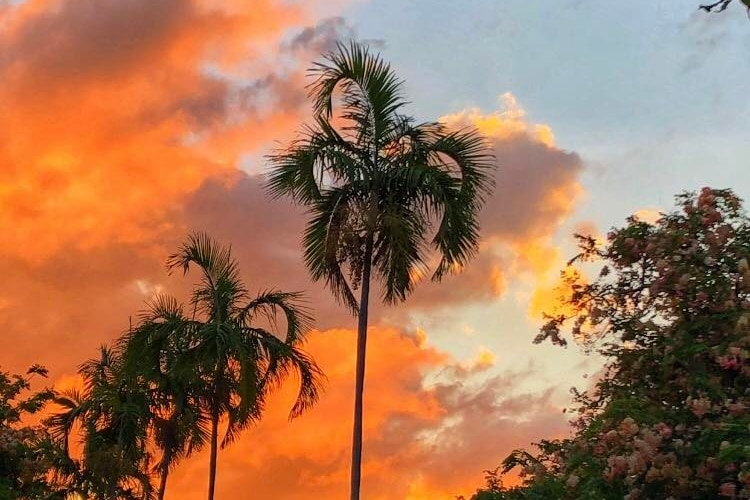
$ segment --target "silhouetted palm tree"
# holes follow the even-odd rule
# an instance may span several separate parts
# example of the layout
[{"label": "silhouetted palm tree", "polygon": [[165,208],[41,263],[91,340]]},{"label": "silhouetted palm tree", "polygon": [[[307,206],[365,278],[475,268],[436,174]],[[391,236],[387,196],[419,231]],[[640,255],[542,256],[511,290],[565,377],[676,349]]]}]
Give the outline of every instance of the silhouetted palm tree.
[{"label": "silhouetted palm tree", "polygon": [[[362,406],[370,284],[373,271],[383,286],[382,298],[387,304],[402,301],[412,290],[417,277],[425,272],[433,255],[439,260],[432,276],[435,281],[465,265],[476,251],[478,239],[478,214],[484,198],[492,187],[494,161],[483,138],[473,129],[449,131],[440,123],[418,123],[402,113],[405,103],[401,82],[386,62],[354,41],[348,46],[341,46],[310,70],[316,78],[309,90],[314,103],[315,123],[304,130],[302,137],[270,157],[269,193],[275,197],[287,195],[308,208],[311,215],[303,239],[305,262],[314,280],[324,280],[336,297],[358,316],[357,363],[351,481],[351,499],[359,499],[362,441]],[[340,89],[341,114],[335,117],[333,101],[338,97]],[[359,304],[352,290],[359,287],[361,291]]]},{"label": "silhouetted palm tree", "polygon": [[[59,393],[54,400],[63,409],[45,420],[52,436],[62,449],[65,456],[64,465],[59,472],[66,476],[70,492],[89,497],[107,499],[151,499],[153,495],[149,474],[150,455],[147,450],[147,431],[150,418],[148,394],[139,387],[132,385],[127,374],[123,371],[120,359],[112,349],[102,345],[98,358],[87,360],[78,370],[84,381],[83,388]],[[69,452],[69,444],[76,426],[80,426],[83,446],[80,460],[72,458]]]},{"label": "silhouetted palm tree", "polygon": [[[190,429],[190,423],[182,430],[182,416],[173,423],[178,427],[172,435],[178,445],[168,448],[182,453],[184,442],[200,444],[203,435],[204,421],[209,422],[208,436],[210,455],[208,499],[214,498],[220,418],[227,418],[227,427],[221,445],[226,446],[261,415],[265,396],[289,375],[296,374],[300,380],[300,388],[289,418],[296,417],[317,402],[323,377],[319,367],[300,347],[311,324],[310,316],[299,304],[300,294],[276,291],[263,292],[253,299],[249,297],[229,248],[222,247],[205,234],[197,233],[190,236],[177,253],[169,257],[167,265],[169,270],[180,269],[186,274],[193,265],[200,272],[200,281],[193,290],[190,316],[174,299],[160,298],[161,305],[168,304],[162,311],[152,307],[155,314],[134,331],[133,337],[149,338],[145,344],[160,349],[165,336],[174,338],[164,342],[175,347],[173,354],[167,354],[159,363],[181,383],[178,393],[186,397],[185,408],[191,411],[196,400],[202,414],[189,417],[199,429]],[[287,326],[285,331],[278,332],[277,316],[280,312]],[[168,326],[160,329],[159,322],[163,319]],[[166,458],[167,465],[175,456]],[[171,415],[181,410],[173,409]]]},{"label": "silhouetted palm tree", "polygon": [[194,367],[188,366],[186,359],[190,346],[190,321],[184,316],[181,305],[173,297],[157,296],[149,303],[149,307],[140,314],[138,324],[120,339],[119,345],[124,357],[125,370],[136,380],[139,386],[147,388],[150,395],[150,439],[162,454],[155,468],[159,478],[157,500],[163,500],[166,490],[168,474],[176,463],[202,448],[209,439],[209,420],[202,410],[202,402],[205,397],[205,388],[195,376]]}]

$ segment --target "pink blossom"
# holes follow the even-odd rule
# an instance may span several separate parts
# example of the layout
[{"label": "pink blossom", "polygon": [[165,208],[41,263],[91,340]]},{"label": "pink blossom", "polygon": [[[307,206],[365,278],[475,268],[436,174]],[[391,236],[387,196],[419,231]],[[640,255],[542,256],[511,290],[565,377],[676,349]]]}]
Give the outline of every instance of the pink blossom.
[{"label": "pink blossom", "polygon": [[734,356],[726,355],[728,356],[723,356],[718,358],[717,360],[719,364],[723,369],[728,370],[739,370],[742,366],[742,361],[738,357]]},{"label": "pink blossom", "polygon": [[733,483],[726,482],[722,483],[719,489],[719,495],[721,496],[734,498],[736,495],[736,485]]},{"label": "pink blossom", "polygon": [[731,402],[726,404],[726,407],[730,415],[735,416],[739,416],[745,413],[746,408],[743,402],[736,403]]},{"label": "pink blossom", "polygon": [[704,398],[700,398],[696,399],[688,398],[687,404],[691,412],[697,416],[697,417],[702,418],[708,411],[711,407],[711,403],[708,399]]},{"label": "pink blossom", "polygon": [[626,417],[621,423],[618,429],[621,435],[625,437],[631,437],[638,433],[639,429],[638,425],[635,422],[631,417]]},{"label": "pink blossom", "polygon": [[658,432],[661,437],[666,439],[670,438],[672,434],[672,430],[668,424],[661,422],[655,426],[655,430]]},{"label": "pink blossom", "polygon": [[608,442],[612,442],[616,441],[619,435],[617,431],[613,430],[608,431],[604,436],[604,440]]},{"label": "pink blossom", "polygon": [[566,486],[571,489],[575,488],[578,484],[580,480],[578,476],[574,474],[569,477],[566,482]]}]

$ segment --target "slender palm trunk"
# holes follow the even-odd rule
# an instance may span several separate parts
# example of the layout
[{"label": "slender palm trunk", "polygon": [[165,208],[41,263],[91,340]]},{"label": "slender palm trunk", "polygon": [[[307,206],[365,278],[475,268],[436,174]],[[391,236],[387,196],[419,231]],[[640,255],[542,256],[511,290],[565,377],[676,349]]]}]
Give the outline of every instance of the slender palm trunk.
[{"label": "slender palm trunk", "polygon": [[158,500],[164,500],[165,490],[166,492],[167,479],[169,471],[169,463],[170,459],[169,456],[169,452],[165,452],[166,456],[162,458],[161,473],[159,488],[157,494]]},{"label": "slender palm trunk", "polygon": [[212,411],[211,420],[210,456],[209,473],[208,500],[213,500],[214,498],[215,485],[217,461],[218,441],[218,429],[219,417],[218,410],[214,408]]},{"label": "slender palm trunk", "polygon": [[363,426],[363,396],[365,372],[368,314],[371,269],[372,263],[373,239],[371,234],[366,242],[361,284],[361,294],[358,318],[355,398],[354,419],[352,450],[351,482],[350,484],[351,500],[359,500],[360,496]]}]

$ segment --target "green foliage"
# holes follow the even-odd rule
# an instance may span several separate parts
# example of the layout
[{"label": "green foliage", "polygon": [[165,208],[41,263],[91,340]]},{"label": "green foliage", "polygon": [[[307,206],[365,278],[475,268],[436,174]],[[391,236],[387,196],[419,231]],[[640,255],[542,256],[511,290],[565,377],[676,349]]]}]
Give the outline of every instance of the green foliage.
[{"label": "green foliage", "polygon": [[750,221],[742,210],[741,201],[730,191],[704,188],[699,195],[690,192],[677,197],[678,210],[664,215],[653,225],[631,217],[625,227],[611,231],[603,248],[591,237],[580,237],[581,252],[571,263],[599,263],[598,277],[588,282],[581,272],[566,274],[566,306],[549,314],[537,340],[565,344],[569,335],[609,359],[605,372],[591,391],[574,393],[576,403],[573,439],[539,442],[537,455],[517,449],[503,464],[503,473],[519,468],[525,485],[518,490],[519,498],[611,499],[679,498],[683,499],[750,498],[750,265]]},{"label": "green foliage", "polygon": [[[220,418],[225,417],[228,425],[221,443],[224,447],[238,438],[241,432],[261,417],[267,395],[293,374],[300,379],[300,388],[289,418],[296,417],[317,402],[324,377],[314,360],[301,349],[312,322],[306,310],[299,305],[300,294],[270,290],[251,298],[239,276],[239,269],[228,248],[223,247],[203,233],[190,235],[178,252],[168,258],[169,271],[197,269],[201,280],[194,288],[188,314],[176,298],[157,295],[113,347],[101,347],[98,358],[87,361],[78,370],[84,381],[83,388],[59,394],[54,399],[61,411],[45,420],[58,451],[56,473],[68,490],[88,498],[129,499],[163,498],[169,473],[179,461],[206,445],[211,444],[210,485],[214,484]],[[83,444],[79,453],[71,453],[70,442],[77,435]],[[152,485],[155,477],[159,479],[159,487]]]},{"label": "green foliage", "polygon": [[[80,366],[79,371],[84,383],[82,389],[75,389],[56,394],[54,401],[61,410],[44,420],[55,445],[61,450],[56,461],[56,474],[68,491],[89,498],[126,499],[148,499],[153,497],[153,488],[150,481],[149,424],[151,415],[149,395],[145,388],[137,386],[126,371],[118,352],[102,345],[98,357],[88,360]],[[70,446],[75,441],[80,443],[80,452],[73,453]]]},{"label": "green foliage", "polygon": [[[311,216],[304,235],[304,258],[313,280],[325,280],[337,298],[357,314],[359,307],[352,291],[359,286],[364,268],[372,266],[383,287],[383,300],[390,304],[404,300],[415,284],[414,277],[426,272],[430,250],[441,258],[433,274],[435,280],[467,263],[476,250],[478,235],[478,213],[484,199],[493,185],[494,160],[484,139],[473,129],[450,131],[438,123],[417,123],[403,112],[406,101],[403,95],[403,84],[387,63],[364,47],[353,42],[348,46],[341,46],[311,70],[316,79],[311,88],[316,120],[288,148],[269,157],[271,168],[267,187],[272,196],[287,196],[308,207]],[[341,90],[341,113],[334,115],[335,89]],[[335,127],[337,116],[343,125]]]},{"label": "green foliage", "polygon": [[48,435],[43,427],[24,424],[25,420],[41,411],[54,395],[48,388],[38,392],[31,392],[31,376],[46,378],[47,370],[36,364],[28,370],[25,376],[0,372],[0,499],[7,500],[39,498],[62,498],[50,480],[51,460],[47,451],[49,443]]}]

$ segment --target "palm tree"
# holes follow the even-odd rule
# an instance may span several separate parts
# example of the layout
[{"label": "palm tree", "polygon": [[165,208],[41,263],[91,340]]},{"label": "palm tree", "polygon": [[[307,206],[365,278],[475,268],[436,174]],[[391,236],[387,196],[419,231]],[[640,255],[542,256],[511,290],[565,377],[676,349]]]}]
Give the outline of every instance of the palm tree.
[{"label": "palm tree", "polygon": [[[143,500],[152,498],[152,489],[148,471],[151,457],[147,450],[147,428],[150,417],[148,395],[140,388],[131,384],[117,353],[107,346],[101,346],[98,357],[88,360],[80,366],[79,372],[84,382],[83,388],[56,394],[54,401],[63,409],[45,420],[51,435],[62,451],[60,474],[66,477],[69,491],[88,497],[114,499],[134,499]],[[69,444],[77,425],[81,429],[83,447],[81,460],[73,459],[69,452]]]},{"label": "palm tree", "polygon": [[[348,46],[341,45],[310,70],[316,79],[309,89],[314,103],[315,124],[305,127],[300,138],[269,157],[271,168],[267,187],[272,197],[289,196],[298,203],[307,206],[311,215],[303,239],[304,259],[314,281],[324,280],[336,298],[358,316],[357,361],[351,479],[351,500],[359,499],[362,444],[362,409],[370,286],[373,273],[382,286],[382,299],[387,305],[403,301],[412,290],[417,279],[428,270],[428,263],[434,256],[438,261],[431,277],[437,282],[446,274],[462,268],[476,252],[479,234],[478,213],[493,184],[494,159],[482,137],[473,129],[450,131],[438,123],[420,123],[401,113],[406,103],[402,91],[403,85],[387,63],[354,41]],[[334,117],[334,100],[339,90],[342,112]],[[352,291],[361,288],[358,303]]]},{"label": "palm tree", "polygon": [[159,477],[157,500],[164,500],[169,472],[182,459],[201,449],[209,439],[209,423],[202,409],[202,399],[205,395],[205,389],[194,376],[194,370],[184,362],[190,346],[189,330],[191,323],[183,313],[182,306],[172,297],[156,296],[140,314],[138,324],[121,338],[118,344],[123,354],[125,369],[135,379],[140,387],[145,387],[149,391],[151,412],[150,433],[152,442],[161,453],[160,459],[154,467]]},{"label": "palm tree", "polygon": [[[195,265],[202,279],[194,288],[188,316],[175,299],[163,297],[158,299],[129,338],[131,358],[141,356],[145,364],[157,361],[164,376],[151,379],[176,379],[181,386],[169,399],[167,405],[172,407],[163,430],[173,444],[164,447],[162,461],[162,483],[166,483],[166,474],[171,462],[184,453],[202,444],[204,423],[208,424],[210,452],[208,499],[214,499],[220,419],[225,417],[228,423],[220,446],[226,446],[235,440],[243,430],[260,418],[267,394],[294,373],[300,378],[300,388],[289,417],[294,419],[317,402],[324,376],[313,359],[300,348],[311,325],[311,318],[299,303],[299,293],[266,291],[251,299],[239,275],[238,266],[229,249],[221,246],[205,234],[196,233],[189,236],[178,252],[168,258],[167,270],[182,269],[185,274]],[[279,334],[278,314],[282,314],[287,328]]]}]

